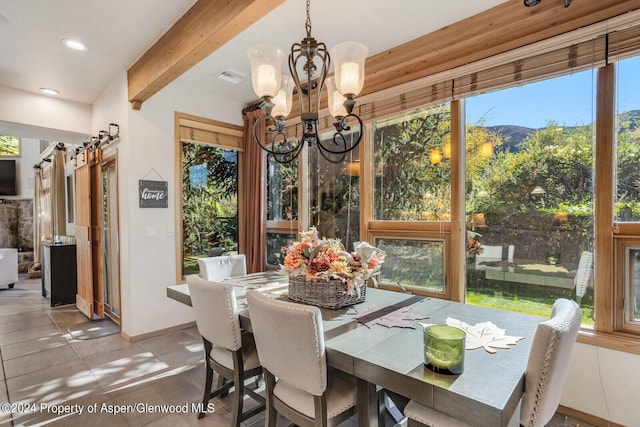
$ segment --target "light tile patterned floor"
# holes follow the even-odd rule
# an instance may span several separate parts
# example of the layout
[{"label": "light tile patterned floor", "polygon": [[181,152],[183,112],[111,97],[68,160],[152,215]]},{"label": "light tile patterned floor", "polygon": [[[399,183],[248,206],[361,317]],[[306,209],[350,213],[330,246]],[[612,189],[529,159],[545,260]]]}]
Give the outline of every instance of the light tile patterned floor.
[{"label": "light tile patterned floor", "polygon": [[[9,415],[0,411],[0,427],[53,425],[68,426],[155,426],[159,427],[200,426],[229,426],[231,419],[230,410],[231,398],[214,399],[215,412],[198,421],[190,405],[201,400],[204,378],[203,349],[200,337],[194,327],[130,343],[117,335],[88,340],[72,339],[66,328],[87,319],[72,306],[50,308],[48,299],[41,297],[41,280],[21,277],[21,281],[12,289],[0,290],[0,404],[11,403],[20,412]],[[177,409],[186,408],[186,413],[153,412],[147,409],[154,405],[172,405]],[[577,422],[558,415],[548,426],[576,426]],[[257,415],[242,425],[255,427],[264,425],[263,415]],[[104,410],[128,409],[133,406],[133,410],[117,414],[100,412]],[[342,424],[348,426],[357,426],[355,417]],[[290,423],[280,417],[277,424],[284,427]],[[248,397],[244,404],[249,407],[255,403]],[[580,427],[590,427],[582,422]],[[387,425],[393,424],[389,419]]]}]

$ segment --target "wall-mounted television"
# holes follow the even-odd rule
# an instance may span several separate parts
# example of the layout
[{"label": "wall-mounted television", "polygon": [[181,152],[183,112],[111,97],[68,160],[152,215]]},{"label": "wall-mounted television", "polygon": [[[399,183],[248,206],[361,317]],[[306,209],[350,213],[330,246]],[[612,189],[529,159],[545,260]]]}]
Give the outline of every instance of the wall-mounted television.
[{"label": "wall-mounted television", "polygon": [[2,159],[0,162],[0,196],[13,196],[17,195],[17,180],[16,159]]}]

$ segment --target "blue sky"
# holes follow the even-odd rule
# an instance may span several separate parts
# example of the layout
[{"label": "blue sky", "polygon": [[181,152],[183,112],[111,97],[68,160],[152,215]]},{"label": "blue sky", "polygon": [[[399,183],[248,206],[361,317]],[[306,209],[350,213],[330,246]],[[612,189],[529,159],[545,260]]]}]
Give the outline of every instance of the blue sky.
[{"label": "blue sky", "polygon": [[[588,70],[583,72],[503,90],[480,95],[466,99],[466,116],[468,122],[475,123],[484,116],[486,126],[505,125],[516,125],[534,128],[543,128],[550,119],[561,125],[572,126],[588,124],[592,122],[595,115],[595,106],[593,102],[595,95],[596,70]],[[627,111],[640,108],[640,84],[637,79],[640,74],[640,57],[635,57],[618,63],[618,81],[617,102],[619,111]]]}]

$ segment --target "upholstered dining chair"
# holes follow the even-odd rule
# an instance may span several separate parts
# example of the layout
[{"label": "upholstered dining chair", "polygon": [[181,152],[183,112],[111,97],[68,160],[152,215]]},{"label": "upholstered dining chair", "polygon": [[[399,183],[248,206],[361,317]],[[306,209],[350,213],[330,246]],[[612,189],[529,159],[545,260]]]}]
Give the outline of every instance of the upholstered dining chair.
[{"label": "upholstered dining chair", "polygon": [[248,291],[247,298],[251,320],[259,357],[263,368],[266,386],[267,413],[266,426],[275,426],[278,412],[297,426],[335,426],[352,416],[355,412],[356,398],[356,386],[353,378],[327,367],[321,312],[317,307],[277,300],[256,291]]},{"label": "upholstered dining chair", "polygon": [[230,277],[245,275],[247,274],[246,263],[246,259],[244,254],[240,254],[236,255],[232,255],[212,257],[202,258],[198,259],[199,272],[199,276],[204,279],[211,281],[221,281]]},{"label": "upholstered dining chair", "polygon": [[[581,322],[581,311],[576,302],[566,299],[559,299],[554,302],[550,319],[540,323],[537,328],[534,336],[525,374],[525,391],[521,402],[520,413],[520,425],[526,427],[533,427],[544,426],[550,421],[557,409],[560,399],[572,349],[577,337]],[[471,427],[470,425],[453,418],[436,410],[427,407],[412,400],[405,407],[404,413],[408,420],[408,426],[451,427]]]},{"label": "upholstered dining chair", "polygon": [[576,300],[579,305],[583,297],[586,293],[587,287],[592,284],[593,270],[593,253],[589,251],[583,251],[580,258],[574,281],[574,285],[576,290]]},{"label": "upholstered dining chair", "polygon": [[[245,380],[255,377],[258,384],[262,372],[252,334],[241,330],[239,321],[237,305],[233,286],[226,284],[207,281],[194,274],[186,277],[193,307],[195,311],[197,328],[203,340],[206,372],[206,377],[203,398],[203,408],[207,407],[209,400],[217,396],[225,397],[234,386],[233,401],[232,426],[240,426],[241,422],[255,415],[265,409],[265,398],[245,386]],[[243,412],[243,402],[246,393],[260,404],[248,411]],[[218,372],[218,382],[216,390],[212,391],[213,371]],[[201,418],[205,415],[201,411],[197,418]]]}]

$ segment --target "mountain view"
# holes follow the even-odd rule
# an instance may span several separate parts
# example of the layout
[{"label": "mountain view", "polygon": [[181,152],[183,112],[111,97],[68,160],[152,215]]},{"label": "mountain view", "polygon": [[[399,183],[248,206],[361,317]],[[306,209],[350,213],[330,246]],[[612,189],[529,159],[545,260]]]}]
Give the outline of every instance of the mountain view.
[{"label": "mountain view", "polygon": [[[496,126],[489,126],[487,129],[498,134],[502,137],[503,143],[499,150],[500,151],[518,152],[518,144],[528,137],[532,133],[541,129],[537,129],[514,125],[498,125]],[[633,131],[640,127],[640,110],[634,110],[622,113],[618,116],[619,124],[628,123],[628,128],[624,129]],[[570,127],[563,127],[564,130],[577,129],[581,126],[572,126]]]}]

